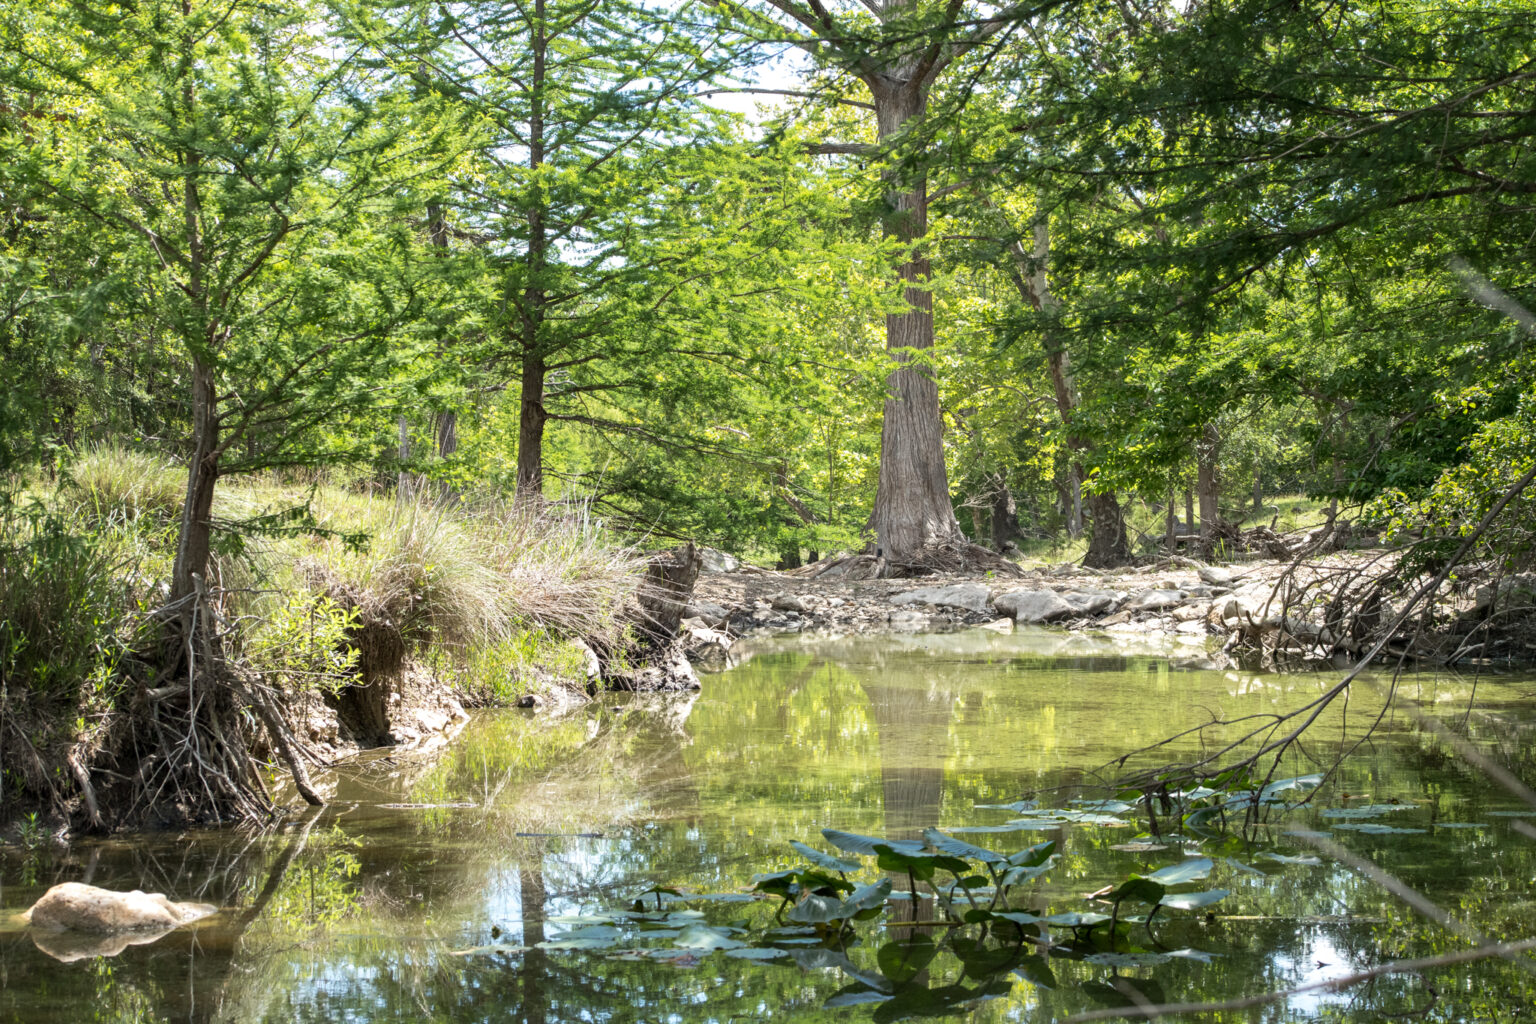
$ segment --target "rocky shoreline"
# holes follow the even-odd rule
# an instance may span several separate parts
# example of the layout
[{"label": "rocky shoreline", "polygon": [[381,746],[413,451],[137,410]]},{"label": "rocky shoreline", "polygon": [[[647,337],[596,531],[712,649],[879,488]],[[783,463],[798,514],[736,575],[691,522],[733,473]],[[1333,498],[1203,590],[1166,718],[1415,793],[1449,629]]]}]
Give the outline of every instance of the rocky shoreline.
[{"label": "rocky shoreline", "polygon": [[[689,658],[703,665],[724,661],[738,638],[798,633],[844,636],[892,632],[938,631],[980,626],[1006,632],[1021,626],[1048,626],[1070,631],[1098,631],[1112,637],[1184,643],[1202,650],[1314,659],[1361,654],[1366,613],[1356,606],[1360,594],[1389,571],[1394,561],[1378,553],[1342,552],[1299,565],[1282,559],[1217,567],[1183,559],[1170,559],[1145,567],[1103,572],[1069,564],[1027,570],[1021,577],[983,577],[937,574],[916,579],[873,580],[815,577],[727,563],[701,573],[680,627]],[[1486,613],[1484,596],[1448,594],[1435,608],[1434,617],[1441,625],[1438,643]],[[1391,616],[1392,606],[1379,598],[1371,616]]]}]

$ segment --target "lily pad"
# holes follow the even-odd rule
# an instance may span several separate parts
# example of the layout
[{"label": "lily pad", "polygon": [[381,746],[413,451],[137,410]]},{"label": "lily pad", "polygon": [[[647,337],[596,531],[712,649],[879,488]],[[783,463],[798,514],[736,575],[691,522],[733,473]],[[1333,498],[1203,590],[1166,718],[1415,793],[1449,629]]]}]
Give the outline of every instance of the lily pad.
[{"label": "lily pad", "polygon": [[1040,919],[1049,926],[1073,928],[1090,927],[1111,920],[1110,915],[1094,912],[1079,913],[1075,912],[1068,912],[1051,915]]},{"label": "lily pad", "polygon": [[1217,889],[1208,891],[1165,896],[1161,901],[1161,905],[1175,910],[1191,910],[1200,909],[1214,904],[1220,901],[1230,894],[1228,890]]},{"label": "lily pad", "polygon": [[1258,858],[1284,864],[1288,864],[1311,866],[1319,866],[1322,862],[1320,858],[1310,855],[1285,855],[1266,851],[1258,854]]},{"label": "lily pad", "polygon": [[1352,820],[1378,817],[1384,814],[1413,809],[1413,805],[1407,804],[1374,804],[1355,807],[1329,808],[1321,811],[1321,816],[1328,819],[1347,819]]},{"label": "lily pad", "polygon": [[924,831],[924,836],[929,845],[935,849],[957,857],[981,861],[990,864],[1006,863],[1007,857],[995,851],[955,839],[935,829],[929,828]]},{"label": "lily pad", "polygon": [[1213,865],[1212,859],[1201,857],[1187,859],[1181,863],[1157,870],[1143,877],[1164,886],[1172,886],[1200,880],[1208,877]]},{"label": "lily pad", "polygon": [[731,937],[720,929],[699,925],[694,925],[684,930],[675,941],[675,947],[692,950],[704,949],[711,950],[719,949],[724,950],[738,949],[746,944]]},{"label": "lily pad", "polygon": [[1402,828],[1372,823],[1341,823],[1333,826],[1334,829],[1356,831],[1361,833],[1377,835],[1390,834],[1423,834],[1428,830],[1415,828]]},{"label": "lily pad", "polygon": [[832,829],[823,829],[823,835],[831,844],[846,852],[872,856],[878,855],[877,846],[883,845],[897,851],[918,854],[923,853],[923,842],[915,840],[897,840],[866,836]]},{"label": "lily pad", "polygon": [[855,862],[844,860],[818,850],[798,841],[790,841],[790,846],[812,863],[825,870],[843,873],[851,873],[859,870],[861,865]]}]

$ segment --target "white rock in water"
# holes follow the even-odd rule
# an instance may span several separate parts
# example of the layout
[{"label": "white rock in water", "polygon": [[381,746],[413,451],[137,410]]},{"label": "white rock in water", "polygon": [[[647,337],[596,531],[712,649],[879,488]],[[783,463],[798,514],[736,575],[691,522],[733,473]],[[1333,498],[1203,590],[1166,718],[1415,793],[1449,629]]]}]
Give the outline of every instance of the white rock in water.
[{"label": "white rock in water", "polygon": [[1128,603],[1128,607],[1134,610],[1161,610],[1176,607],[1184,602],[1185,596],[1184,592],[1179,590],[1151,590],[1139,594]]},{"label": "white rock in water", "polygon": [[1007,618],[1000,618],[981,625],[978,628],[992,631],[1000,633],[1011,633],[1014,629],[1014,620]]},{"label": "white rock in water", "polygon": [[1077,613],[1076,607],[1052,590],[1034,589],[1026,589],[1007,592],[999,595],[992,602],[997,611],[1009,615],[1018,623],[1039,623],[1069,617]]},{"label": "white rock in water", "polygon": [[890,597],[890,603],[899,606],[918,604],[945,607],[953,607],[977,613],[985,612],[988,608],[989,594],[987,588],[979,584],[958,584],[947,586],[919,588]]},{"label": "white rock in water", "polygon": [[26,912],[25,917],[33,927],[53,931],[77,931],[103,934],[137,930],[172,929],[213,914],[217,908],[204,904],[171,902],[164,894],[138,891],[118,892],[71,882],[53,886]]},{"label": "white rock in water", "polygon": [[891,613],[888,624],[894,629],[909,631],[916,631],[925,628],[929,623],[928,615],[913,609],[901,609]]}]

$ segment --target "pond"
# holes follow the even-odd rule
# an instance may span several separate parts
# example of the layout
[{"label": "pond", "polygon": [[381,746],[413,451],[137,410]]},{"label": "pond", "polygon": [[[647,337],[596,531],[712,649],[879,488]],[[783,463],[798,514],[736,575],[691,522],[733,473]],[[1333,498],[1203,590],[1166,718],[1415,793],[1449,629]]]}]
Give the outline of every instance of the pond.
[{"label": "pond", "polygon": [[[1138,649],[1040,629],[1003,636],[980,630],[951,634],[763,641],[692,701],[609,700],[561,717],[514,711],[481,714],[452,746],[433,757],[380,753],[346,766],[329,806],[272,834],[212,831],[0,849],[0,915],[23,909],[51,884],[72,880],[218,904],[219,915],[151,943],[114,950],[39,942],[14,923],[0,925],[0,1021],[590,1021],[895,1020],[923,1016],[1042,1022],[1142,1003],[1232,1000],[1324,982],[1387,962],[1469,946],[1389,887],[1410,887],[1469,935],[1520,940],[1536,914],[1536,816],[1455,752],[1437,721],[1528,782],[1535,779],[1536,682],[1530,676],[1407,675],[1397,683],[1398,703],[1382,716],[1387,680],[1364,682],[1320,720],[1284,768],[1297,777],[1324,770],[1341,749],[1365,741],[1319,791],[1300,784],[1281,798],[1312,800],[1247,830],[1210,816],[1199,828],[1165,820],[1154,837],[1145,817],[1113,804],[1106,761],[1219,715],[1229,719],[1287,709],[1326,689],[1338,675],[1219,670],[1196,649]],[[1506,1019],[1536,1003],[1531,960],[1447,966],[1227,1012],[1244,1020],[1355,1019],[1411,1013],[1429,1020]],[[1031,924],[939,925],[931,887],[888,872],[824,839],[823,828],[901,841],[932,827],[1004,855],[1047,842],[1007,899]],[[807,864],[791,840],[859,862],[855,885],[894,879],[894,897],[877,920],[852,923],[835,943],[813,924],[774,919],[779,900],[749,897],[755,875]],[[1168,902],[1149,929],[1125,903],[1122,941],[1033,919],[1111,910],[1085,896],[1164,869],[1193,870],[1169,892],[1227,894]],[[1164,759],[1218,745],[1227,725],[1163,748]]]}]

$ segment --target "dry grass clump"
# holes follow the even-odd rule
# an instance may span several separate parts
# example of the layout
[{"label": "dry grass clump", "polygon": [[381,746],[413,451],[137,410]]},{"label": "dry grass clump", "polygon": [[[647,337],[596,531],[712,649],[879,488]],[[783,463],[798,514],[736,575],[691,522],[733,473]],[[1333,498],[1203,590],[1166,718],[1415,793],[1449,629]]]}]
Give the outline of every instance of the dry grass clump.
[{"label": "dry grass clump", "polygon": [[80,515],[98,522],[131,522],[142,517],[150,517],[167,523],[179,517],[185,494],[187,472],[164,458],[115,446],[98,446],[87,451],[66,468],[61,486],[61,496],[76,503]]},{"label": "dry grass clump", "polygon": [[639,582],[644,563],[633,550],[612,546],[584,510],[565,516],[501,505],[447,506],[425,495],[401,495],[392,501],[327,491],[316,498],[317,520],[337,533],[365,533],[371,538],[365,549],[353,550],[337,536],[274,545],[267,558],[289,558],[306,587],[327,592],[355,610],[361,624],[385,625],[410,647],[449,646],[466,658],[470,653],[517,643],[532,633],[557,641],[580,637],[607,637],[617,633],[617,612]]}]

